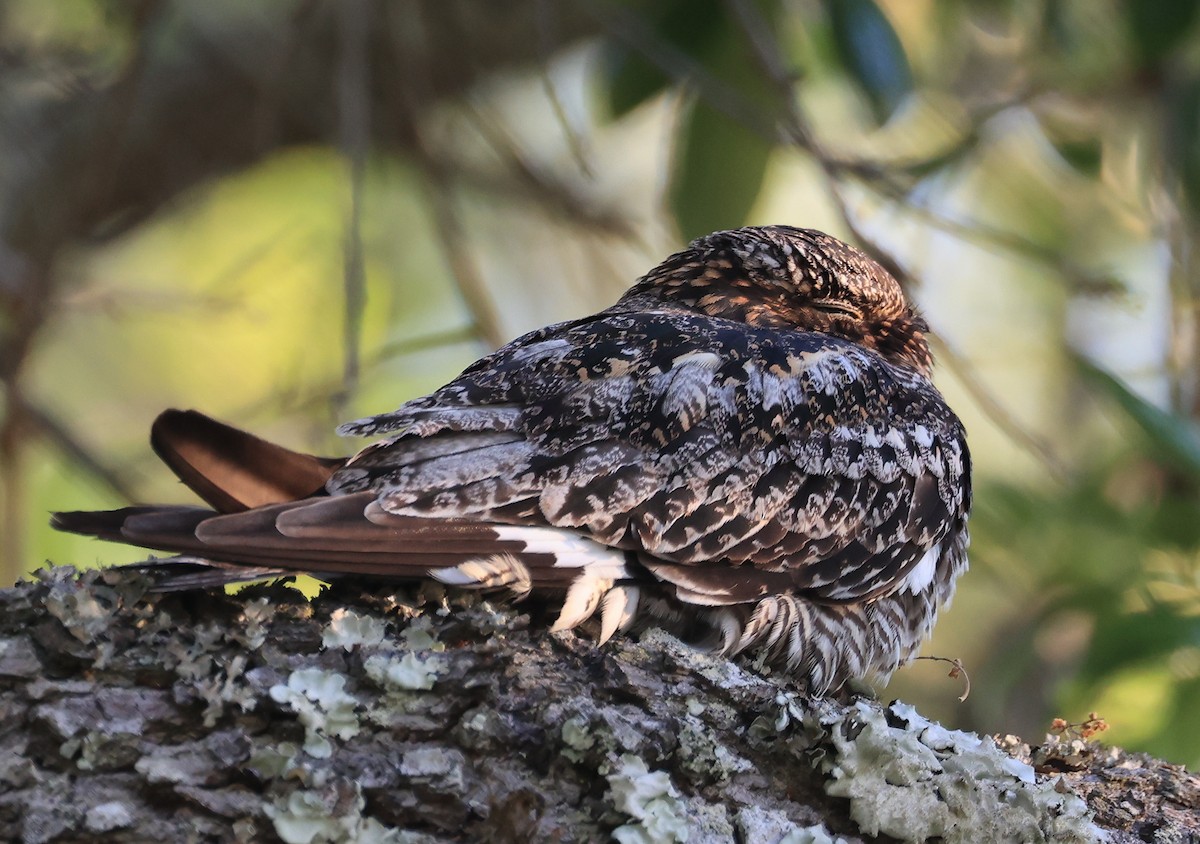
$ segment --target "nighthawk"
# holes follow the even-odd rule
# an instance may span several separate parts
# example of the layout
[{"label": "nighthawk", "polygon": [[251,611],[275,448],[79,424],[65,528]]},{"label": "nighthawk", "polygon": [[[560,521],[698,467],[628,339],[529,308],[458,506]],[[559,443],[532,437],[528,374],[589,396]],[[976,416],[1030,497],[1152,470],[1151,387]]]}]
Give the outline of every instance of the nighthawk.
[{"label": "nighthawk", "polygon": [[341,434],[385,437],[347,459],[323,459],[293,452],[190,411],[166,410],[153,425],[151,440],[156,453],[209,507],[154,506],[55,515],[58,528],[178,554],[181,574],[163,584],[168,588],[199,587],[296,571],[408,580],[431,578],[458,587],[541,594],[562,604],[554,629],[570,629],[598,614],[601,642],[647,617],[687,627],[705,626],[725,654],[749,650],[787,668],[814,695],[835,689],[854,677],[884,677],[912,658],[967,564],[970,465],[963,427],[931,382],[926,326],[889,273],[861,252],[823,233],[783,225],[718,232],[698,239],[638,280],[617,303],[597,314],[535,330],[480,360],[443,388],[390,412],[342,425]]}]

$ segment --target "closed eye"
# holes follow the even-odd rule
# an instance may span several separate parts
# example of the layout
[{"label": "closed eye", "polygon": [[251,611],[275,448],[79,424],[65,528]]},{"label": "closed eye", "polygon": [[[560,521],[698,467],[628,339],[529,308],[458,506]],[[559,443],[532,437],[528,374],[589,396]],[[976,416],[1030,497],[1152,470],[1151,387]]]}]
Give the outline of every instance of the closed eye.
[{"label": "closed eye", "polygon": [[861,319],[863,315],[860,309],[849,303],[839,300],[825,299],[827,300],[813,300],[810,305],[817,310],[835,315],[848,316],[855,319]]}]

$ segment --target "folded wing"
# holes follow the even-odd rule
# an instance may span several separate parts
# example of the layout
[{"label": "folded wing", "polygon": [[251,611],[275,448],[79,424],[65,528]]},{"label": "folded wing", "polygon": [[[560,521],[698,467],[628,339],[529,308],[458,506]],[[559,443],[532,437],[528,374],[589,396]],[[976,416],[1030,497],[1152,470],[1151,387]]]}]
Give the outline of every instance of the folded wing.
[{"label": "folded wing", "polygon": [[[756,602],[768,595],[794,593],[829,603],[861,601],[920,585],[963,531],[969,502],[967,453],[961,427],[929,384],[860,347],[822,335],[761,330],[681,313],[611,314],[541,330],[482,360],[442,390],[383,415],[344,426],[345,433],[391,435],[346,461],[297,454],[191,411],[167,411],[155,424],[151,441],[161,457],[213,509],[168,507],[56,515],[57,527],[221,563],[213,579],[230,580],[237,568],[358,574],[387,579],[419,579],[433,571],[447,582],[529,589],[568,589],[585,579],[591,586],[577,597],[578,611],[596,608],[609,591],[657,581],[680,601],[715,606]],[[624,592],[610,602],[623,614],[632,599]]]}]

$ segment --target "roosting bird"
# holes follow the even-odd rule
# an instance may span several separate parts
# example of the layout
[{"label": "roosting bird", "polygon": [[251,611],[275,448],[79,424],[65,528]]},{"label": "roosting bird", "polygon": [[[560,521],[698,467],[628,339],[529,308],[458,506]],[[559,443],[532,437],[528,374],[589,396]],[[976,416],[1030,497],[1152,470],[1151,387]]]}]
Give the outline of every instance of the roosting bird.
[{"label": "roosting bird", "polygon": [[711,630],[724,653],[763,648],[769,661],[786,666],[812,694],[823,694],[856,677],[884,677],[913,657],[967,565],[970,465],[963,427],[931,382],[926,326],[893,277],[859,250],[818,231],[773,225],[719,232],[700,238],[643,276],[617,303],[597,314],[539,329],[482,358],[441,389],[390,412],[342,425],[342,434],[385,437],[344,460],[298,454],[191,411],[167,410],[155,421],[150,438],[156,453],[209,507],[149,506],[54,515],[56,528],[182,555],[156,564],[166,572],[161,588],[197,588],[294,572],[409,580],[431,578],[458,587],[541,594],[562,604],[554,629],[574,628],[598,612],[601,642],[645,617]]}]

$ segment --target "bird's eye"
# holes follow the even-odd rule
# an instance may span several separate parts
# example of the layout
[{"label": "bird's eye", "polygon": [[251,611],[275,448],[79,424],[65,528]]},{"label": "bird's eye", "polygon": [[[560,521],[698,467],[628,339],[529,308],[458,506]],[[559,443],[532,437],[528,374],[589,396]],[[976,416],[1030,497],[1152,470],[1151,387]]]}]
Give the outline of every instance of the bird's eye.
[{"label": "bird's eye", "polygon": [[811,304],[814,309],[830,314],[837,315],[848,316],[855,319],[862,319],[862,313],[858,308],[851,304],[840,300],[813,300]]}]

